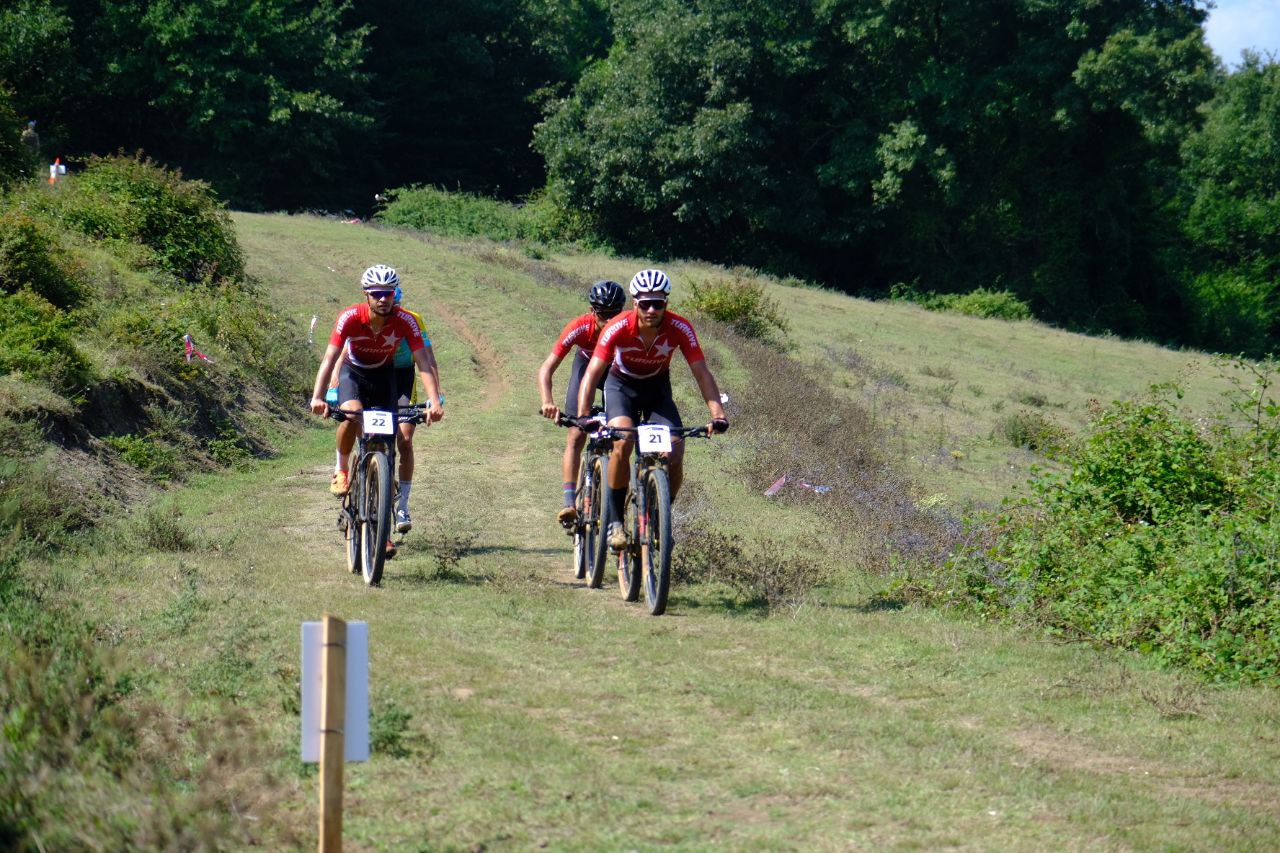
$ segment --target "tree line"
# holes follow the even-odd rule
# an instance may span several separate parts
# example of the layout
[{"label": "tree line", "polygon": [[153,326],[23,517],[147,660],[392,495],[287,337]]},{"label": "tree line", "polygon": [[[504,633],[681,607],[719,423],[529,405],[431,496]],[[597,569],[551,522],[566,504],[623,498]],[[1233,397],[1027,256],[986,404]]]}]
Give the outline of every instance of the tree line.
[{"label": "tree line", "polygon": [[1255,354],[1274,351],[1280,338],[1280,65],[1255,55],[1229,74],[1206,47],[1197,0],[977,0],[963,5],[924,0],[404,0],[19,0],[0,13],[0,77],[8,91],[11,125],[36,117],[46,149],[73,154],[138,149],[212,183],[233,205],[271,208],[364,207],[380,189],[420,183],[514,199],[536,193],[621,250],[704,258],[806,277],[852,292],[1011,290],[1040,317],[1070,327]]}]

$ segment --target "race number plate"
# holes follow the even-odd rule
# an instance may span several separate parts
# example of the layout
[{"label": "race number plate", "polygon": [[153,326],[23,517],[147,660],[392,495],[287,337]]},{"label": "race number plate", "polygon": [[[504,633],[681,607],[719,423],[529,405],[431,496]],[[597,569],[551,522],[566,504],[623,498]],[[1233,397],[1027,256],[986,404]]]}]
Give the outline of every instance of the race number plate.
[{"label": "race number plate", "polygon": [[365,434],[391,435],[394,431],[392,414],[388,411],[372,410],[363,410],[363,426]]},{"label": "race number plate", "polygon": [[643,425],[638,428],[638,435],[639,445],[642,453],[649,453],[670,452],[672,448],[670,427],[663,425]]}]

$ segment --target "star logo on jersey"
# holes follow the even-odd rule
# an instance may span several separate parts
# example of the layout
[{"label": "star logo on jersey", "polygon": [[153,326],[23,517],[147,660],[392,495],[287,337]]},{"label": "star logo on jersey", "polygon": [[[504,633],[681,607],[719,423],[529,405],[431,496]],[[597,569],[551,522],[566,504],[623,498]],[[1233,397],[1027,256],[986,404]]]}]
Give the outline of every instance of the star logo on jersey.
[{"label": "star logo on jersey", "polygon": [[397,335],[393,332],[390,332],[382,336],[383,344],[389,347],[395,347],[399,339]]},{"label": "star logo on jersey", "polygon": [[655,347],[655,351],[658,356],[665,358],[669,356],[673,348],[673,346],[664,341]]}]

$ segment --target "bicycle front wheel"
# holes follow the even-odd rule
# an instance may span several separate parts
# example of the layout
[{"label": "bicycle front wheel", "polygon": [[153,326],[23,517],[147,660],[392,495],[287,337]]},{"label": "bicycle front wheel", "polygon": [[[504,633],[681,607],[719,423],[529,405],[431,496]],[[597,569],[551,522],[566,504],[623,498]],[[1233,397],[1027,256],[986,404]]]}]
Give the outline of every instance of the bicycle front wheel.
[{"label": "bicycle front wheel", "polygon": [[583,579],[586,575],[590,552],[587,541],[589,526],[588,513],[593,504],[588,493],[588,484],[591,480],[589,469],[591,462],[590,453],[584,453],[580,462],[576,486],[575,505],[577,515],[573,537],[573,557],[574,575],[576,579]]},{"label": "bicycle front wheel", "polygon": [[367,585],[372,586],[380,583],[386,556],[386,545],[389,539],[392,495],[392,477],[387,456],[381,452],[374,452],[367,455],[364,462],[363,487],[361,494],[361,553],[362,574]]},{"label": "bicycle front wheel", "polygon": [[357,500],[353,490],[344,497],[341,510],[343,521],[343,532],[345,540],[345,551],[348,571],[357,574],[361,574],[361,540],[359,528],[359,515],[357,511]]},{"label": "bicycle front wheel", "polygon": [[646,602],[651,615],[660,615],[665,612],[669,592],[672,539],[670,513],[670,494],[666,470],[655,468],[647,473],[645,480],[645,493],[640,521],[640,562],[643,567]]}]

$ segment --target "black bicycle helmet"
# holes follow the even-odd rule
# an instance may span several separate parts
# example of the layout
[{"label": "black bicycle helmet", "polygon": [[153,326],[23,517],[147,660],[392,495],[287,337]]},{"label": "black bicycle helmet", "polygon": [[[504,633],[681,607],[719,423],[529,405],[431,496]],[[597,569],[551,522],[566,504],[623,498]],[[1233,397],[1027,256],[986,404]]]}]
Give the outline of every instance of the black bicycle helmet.
[{"label": "black bicycle helmet", "polygon": [[601,280],[592,285],[589,292],[589,302],[593,309],[616,313],[622,310],[626,302],[626,293],[620,284],[611,280]]}]

